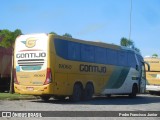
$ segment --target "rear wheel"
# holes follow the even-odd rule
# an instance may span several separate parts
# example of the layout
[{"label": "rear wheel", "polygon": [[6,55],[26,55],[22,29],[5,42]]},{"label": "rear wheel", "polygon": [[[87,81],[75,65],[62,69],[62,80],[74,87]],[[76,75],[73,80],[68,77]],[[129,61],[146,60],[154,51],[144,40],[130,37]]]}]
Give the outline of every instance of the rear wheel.
[{"label": "rear wheel", "polygon": [[66,97],[64,96],[55,96],[52,98],[59,100],[65,100]]},{"label": "rear wheel", "polygon": [[48,101],[50,98],[50,96],[40,96],[43,101]]},{"label": "rear wheel", "polygon": [[77,83],[79,84],[75,84],[73,88],[73,93],[70,97],[70,100],[73,102],[77,102],[81,100],[82,96],[82,88],[81,84]]},{"label": "rear wheel", "polygon": [[83,100],[91,100],[94,93],[94,88],[92,84],[90,83],[88,83],[85,88],[83,92]]},{"label": "rear wheel", "polygon": [[149,94],[154,95],[160,95],[160,92],[156,91],[149,91]]},{"label": "rear wheel", "polygon": [[154,95],[154,92],[153,91],[149,91],[149,94]]},{"label": "rear wheel", "polygon": [[132,93],[128,95],[130,96],[128,97],[135,98],[138,92],[138,88],[136,84],[134,84],[132,88]]},{"label": "rear wheel", "polygon": [[105,96],[109,98],[111,97],[111,94],[106,94]]}]

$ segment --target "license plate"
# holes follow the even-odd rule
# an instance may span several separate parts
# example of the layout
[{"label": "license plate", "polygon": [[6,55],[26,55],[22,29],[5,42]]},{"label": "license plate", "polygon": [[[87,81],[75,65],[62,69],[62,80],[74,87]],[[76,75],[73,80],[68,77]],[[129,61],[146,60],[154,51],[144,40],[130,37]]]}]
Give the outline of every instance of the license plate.
[{"label": "license plate", "polygon": [[32,91],[35,89],[32,87],[27,87],[27,90]]}]

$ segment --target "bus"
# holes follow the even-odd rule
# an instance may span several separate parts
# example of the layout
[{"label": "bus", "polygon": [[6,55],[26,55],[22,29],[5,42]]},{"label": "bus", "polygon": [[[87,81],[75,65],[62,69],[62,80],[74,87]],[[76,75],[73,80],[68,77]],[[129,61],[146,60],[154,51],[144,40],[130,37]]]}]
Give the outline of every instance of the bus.
[{"label": "bus", "polygon": [[10,85],[11,74],[12,58],[12,50],[13,49],[9,48],[0,47],[0,92],[2,92],[9,91]]},{"label": "bus", "polygon": [[88,41],[65,37],[60,36],[51,34],[46,34],[34,34],[22,35],[17,38],[15,43],[14,64],[14,89],[16,93],[22,94],[26,94],[39,96],[46,101],[53,97],[56,99],[64,99],[68,96],[71,101],[90,100],[94,94],[94,96],[99,95],[104,95],[109,96],[113,94],[123,94],[128,95],[131,97],[136,97],[136,94],[145,92],[146,84],[146,76],[143,57],[139,53],[131,49],[123,47],[116,45],[98,42]]},{"label": "bus", "polygon": [[160,58],[152,57],[147,57],[143,59],[150,64],[150,71],[146,71],[146,77],[147,81],[146,90],[151,94],[159,94],[160,92]]}]

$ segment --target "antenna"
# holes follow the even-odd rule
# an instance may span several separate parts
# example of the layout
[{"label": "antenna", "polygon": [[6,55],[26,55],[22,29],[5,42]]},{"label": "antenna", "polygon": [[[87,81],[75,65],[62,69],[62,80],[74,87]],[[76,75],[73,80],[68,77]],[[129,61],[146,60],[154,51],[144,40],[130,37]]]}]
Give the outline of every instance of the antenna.
[{"label": "antenna", "polygon": [[131,2],[130,5],[131,3],[130,14],[130,26],[129,29],[130,27],[129,34],[129,41],[131,38],[131,34],[132,30],[131,32],[132,26],[132,0],[129,2]]}]

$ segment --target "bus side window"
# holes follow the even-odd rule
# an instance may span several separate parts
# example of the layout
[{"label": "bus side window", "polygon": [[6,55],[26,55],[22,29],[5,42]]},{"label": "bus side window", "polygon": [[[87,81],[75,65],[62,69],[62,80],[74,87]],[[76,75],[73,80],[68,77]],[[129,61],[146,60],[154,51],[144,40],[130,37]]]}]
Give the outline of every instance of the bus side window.
[{"label": "bus side window", "polygon": [[104,48],[99,47],[95,47],[95,63],[107,64],[106,63],[106,58],[107,54],[106,53],[106,49]]},{"label": "bus side window", "polygon": [[94,50],[94,46],[89,45],[81,44],[81,61],[88,62],[94,62],[95,57],[94,53],[95,55]]},{"label": "bus side window", "polygon": [[106,60],[107,64],[118,65],[118,54],[117,50],[111,49],[107,49],[107,54],[106,52],[107,55]]},{"label": "bus side window", "polygon": [[136,67],[137,63],[133,52],[128,52],[128,66],[136,69]]},{"label": "bus side window", "polygon": [[68,41],[67,41],[60,39],[55,39],[54,44],[55,44],[56,54],[61,57],[65,59],[68,59]]},{"label": "bus side window", "polygon": [[118,51],[118,65],[123,66],[130,66],[128,65],[127,52],[120,50],[122,51]]},{"label": "bus side window", "polygon": [[72,60],[80,61],[80,44],[79,43],[71,42],[72,41],[68,42],[68,57],[71,61]]}]

